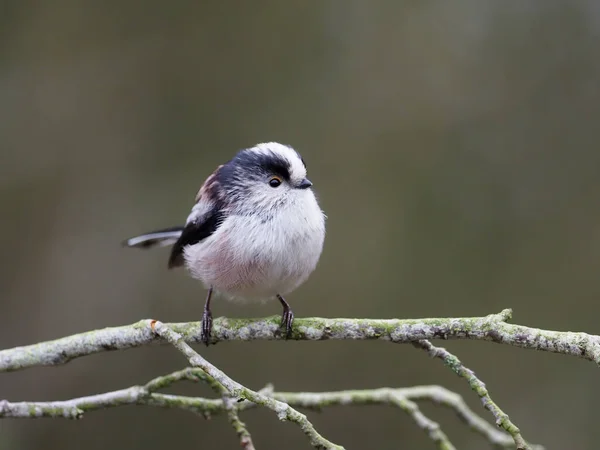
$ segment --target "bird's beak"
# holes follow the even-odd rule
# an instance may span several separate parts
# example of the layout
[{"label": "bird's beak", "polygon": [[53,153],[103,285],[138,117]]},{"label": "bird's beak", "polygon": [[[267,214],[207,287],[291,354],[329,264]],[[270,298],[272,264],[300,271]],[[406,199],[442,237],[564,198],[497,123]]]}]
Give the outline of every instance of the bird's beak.
[{"label": "bird's beak", "polygon": [[312,186],[313,184],[311,181],[306,178],[304,178],[296,187],[299,189],[306,189]]}]

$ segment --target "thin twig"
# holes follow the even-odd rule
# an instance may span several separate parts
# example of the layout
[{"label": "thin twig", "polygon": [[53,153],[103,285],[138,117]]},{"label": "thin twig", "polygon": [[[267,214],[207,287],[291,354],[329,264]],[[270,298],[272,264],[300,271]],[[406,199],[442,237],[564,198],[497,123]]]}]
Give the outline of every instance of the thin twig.
[{"label": "thin twig", "polygon": [[[383,404],[399,406],[396,400],[398,398],[404,398],[410,401],[420,401],[425,400],[448,407],[454,410],[460,419],[468,425],[470,429],[486,438],[493,445],[500,448],[514,448],[514,442],[511,436],[495,428],[469,408],[460,395],[448,390],[442,386],[416,386],[405,388],[381,388],[369,390],[353,390],[332,392],[310,393],[276,392],[272,395],[296,407],[313,408],[319,408],[338,405],[356,405]],[[538,445],[535,450],[543,450]]]},{"label": "thin twig", "polygon": [[395,394],[392,394],[391,399],[391,403],[396,405],[408,414],[413,419],[417,426],[426,432],[431,440],[435,443],[440,450],[455,450],[454,446],[445,434],[441,429],[438,423],[435,422],[426,417],[421,411],[416,403],[403,396]]},{"label": "thin twig", "polygon": [[281,421],[289,420],[297,424],[305,434],[314,448],[323,449],[334,449],[343,450],[343,447],[329,441],[319,434],[304,414],[300,413],[287,404],[279,401],[247,388],[230,378],[223,372],[203,358],[186,343],[181,335],[177,333],[161,322],[153,321],[152,326],[153,331],[171,344],[185,355],[191,365],[201,369],[223,387],[232,399],[247,400],[273,410]]},{"label": "thin twig", "polygon": [[[215,416],[227,412],[227,408],[222,399],[210,399],[158,393],[157,390],[166,388],[177,382],[185,380],[196,382],[200,380],[207,382],[207,375],[199,368],[187,368],[186,369],[155,378],[142,386],[136,386],[108,393],[55,402],[0,402],[0,417],[24,418],[49,417],[56,417],[72,419],[82,417],[83,413],[108,408],[134,404],[158,407],[183,409],[206,417]],[[342,405],[389,405],[401,407],[397,399],[405,399],[409,401],[428,401],[451,408],[471,429],[484,437],[493,445],[500,448],[514,448],[514,442],[511,436],[495,428],[468,407],[461,396],[440,386],[417,386],[405,388],[387,388],[310,393],[274,392],[272,385],[259,392],[294,407],[310,409],[321,409],[327,407]],[[257,404],[245,401],[236,405],[238,411],[254,408]]]},{"label": "thin twig", "polygon": [[228,421],[233,428],[239,438],[241,447],[247,450],[255,450],[251,435],[246,426],[241,420],[238,413],[239,409],[239,402],[236,401],[231,397],[226,388],[201,369],[190,368],[197,377],[206,383],[221,397],[223,409],[227,412]]},{"label": "thin twig", "polygon": [[255,448],[250,434],[244,422],[240,420],[238,411],[239,409],[233,399],[227,395],[224,395],[222,399],[224,408],[227,412],[228,420],[236,432],[240,441],[240,444],[243,449],[250,450],[255,450]]},{"label": "thin twig", "polygon": [[[507,309],[500,313],[482,317],[460,318],[404,319],[352,319],[296,318],[290,339],[301,340],[383,340],[399,343],[409,343],[423,339],[461,339],[486,340],[518,347],[577,356],[600,364],[600,336],[571,332],[551,331],[506,323],[511,317],[511,310]],[[35,366],[43,366],[63,364],[75,358],[104,351],[127,349],[161,341],[150,330],[150,320],[143,320],[132,325],[109,328],[78,334],[52,341],[0,351],[0,372],[17,370]],[[232,319],[220,317],[213,321],[212,343],[224,341],[279,340],[284,338],[280,331],[278,316],[261,319]],[[170,329],[182,335],[187,343],[200,343],[201,324],[197,322],[166,324]]]},{"label": "thin twig", "polygon": [[497,426],[502,428],[508,432],[512,437],[516,446],[517,450],[532,450],[532,448],[525,440],[522,436],[520,430],[515,424],[511,422],[508,415],[492,400],[484,383],[478,379],[472,370],[463,365],[461,361],[455,356],[442,347],[437,347],[426,340],[421,340],[412,344],[416,347],[425,350],[431,356],[440,359],[460,377],[466,379],[471,388],[480,398],[484,407],[492,413],[495,419]]},{"label": "thin twig", "polygon": [[[472,430],[483,436],[494,446],[500,448],[514,448],[514,442],[511,436],[506,433],[495,428],[488,422],[471,410],[460,395],[441,386],[416,386],[409,388],[411,393],[407,396],[415,401],[420,400],[430,401],[436,404],[440,404],[453,409],[459,418]],[[542,446],[535,446],[535,450],[543,450]]]}]

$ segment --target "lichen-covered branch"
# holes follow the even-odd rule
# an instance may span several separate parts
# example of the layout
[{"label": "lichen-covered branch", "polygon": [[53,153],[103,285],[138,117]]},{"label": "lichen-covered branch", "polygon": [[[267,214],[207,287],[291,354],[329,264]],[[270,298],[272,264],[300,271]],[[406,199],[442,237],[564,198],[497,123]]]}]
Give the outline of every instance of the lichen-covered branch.
[{"label": "lichen-covered branch", "polygon": [[[248,389],[230,378],[195,352],[187,343],[200,343],[201,324],[197,322],[166,324],[151,320],[143,320],[131,325],[97,330],[37,344],[0,351],[0,372],[17,370],[35,366],[63,364],[75,358],[104,351],[126,349],[153,343],[169,342],[182,352],[194,367],[152,380],[147,384],[109,393],[58,402],[16,402],[0,401],[0,417],[54,417],[79,418],[86,411],[129,404],[144,404],[153,406],[183,408],[206,416],[225,412],[243,447],[254,450],[249,431],[239,417],[239,412],[255,405],[260,405],[275,411],[281,420],[288,420],[298,424],[315,448],[343,448],[328,441],[318,433],[304,415],[295,410],[293,406],[318,407],[339,404],[385,403],[401,408],[417,423],[442,450],[454,448],[437,424],[422,414],[416,401],[426,399],[451,407],[470,428],[482,434],[494,445],[506,448],[513,446],[521,450],[536,449],[524,440],[519,429],[490,397],[484,384],[452,354],[431,344],[429,339],[467,339],[486,340],[528,349],[547,351],[580,357],[600,364],[600,337],[584,333],[545,330],[507,323],[512,313],[508,310],[482,317],[411,319],[352,319],[296,318],[290,339],[299,340],[383,340],[395,343],[411,343],[441,360],[460,376],[467,380],[484,405],[495,417],[497,426],[504,429],[508,434],[501,433],[469,409],[459,396],[437,387],[415,387],[409,391],[394,389],[313,394],[258,392]],[[239,319],[217,318],[213,324],[212,343],[225,341],[282,340],[278,316],[261,319]],[[222,397],[214,400],[163,394],[155,391],[183,379],[204,380]]]},{"label": "lichen-covered branch", "polygon": [[[186,372],[180,372],[188,379],[195,377],[209,385],[222,399],[222,405],[227,414],[228,420],[239,438],[241,447],[247,450],[255,450],[251,435],[246,426],[239,417],[236,399],[232,397],[224,386],[202,369],[194,368],[188,368]],[[170,384],[178,379],[173,379],[173,375],[179,374],[175,372],[167,382]],[[160,377],[154,383],[160,382]],[[153,323],[154,328],[157,323]],[[204,413],[205,417],[208,414]]]},{"label": "lichen-covered branch", "polygon": [[[63,418],[72,419],[81,418],[85,413],[103,409],[127,405],[143,405],[167,408],[178,408],[208,417],[229,413],[231,407],[237,413],[258,406],[254,403],[247,401],[240,403],[232,402],[228,405],[224,399],[211,399],[165,394],[156,392],[182,380],[208,382],[206,375],[200,368],[186,368],[186,369],[155,378],[144,385],[102,394],[63,401],[47,402],[0,402],[0,418]],[[440,386],[419,386],[404,388],[387,388],[310,393],[276,392],[270,386],[260,391],[262,394],[297,408],[316,409],[344,405],[388,405],[398,407],[414,418],[416,401],[428,401],[451,408],[465,424],[488,440],[493,446],[506,449],[515,447],[511,436],[498,430],[470,409],[459,395]],[[437,424],[424,416],[414,420],[434,441],[440,434],[436,432]],[[438,448],[453,448],[445,434],[441,433],[442,439],[436,441]]]},{"label": "lichen-covered branch", "polygon": [[529,445],[522,436],[519,428],[511,422],[509,416],[492,400],[484,383],[477,377],[473,371],[463,365],[461,361],[455,356],[442,347],[437,347],[426,340],[422,340],[412,343],[416,347],[425,350],[432,357],[439,358],[460,377],[465,379],[469,384],[471,388],[480,398],[485,409],[489,410],[495,418],[496,425],[507,431],[513,438],[517,450],[532,450],[532,446]]},{"label": "lichen-covered branch", "polygon": [[429,437],[437,446],[438,450],[455,450],[455,448],[446,435],[441,429],[438,423],[434,422],[423,414],[416,403],[403,396],[395,394],[391,394],[389,402],[395,405],[406,412],[411,417],[418,427],[425,431]]},{"label": "lichen-covered branch", "polygon": [[240,444],[243,449],[250,450],[255,450],[255,448],[250,434],[246,426],[239,417],[238,410],[234,400],[225,394],[222,399],[224,408],[227,412],[228,420],[236,432],[240,441]]},{"label": "lichen-covered branch", "polygon": [[[600,365],[600,337],[580,332],[552,331],[506,323],[511,317],[511,310],[507,309],[498,314],[492,314],[484,317],[411,319],[355,319],[295,318],[291,340],[383,340],[398,343],[411,343],[418,340],[457,339],[486,340],[528,349],[547,351],[581,357]],[[162,341],[149,329],[150,320],[143,320],[132,325],[101,329],[28,346],[14,348],[0,351],[0,372],[16,370],[35,366],[63,364],[75,358],[104,351],[126,349]],[[280,317],[272,317],[261,319],[233,319],[220,317],[213,321],[212,343],[235,340],[242,341],[283,339],[279,325]],[[200,343],[201,324],[197,322],[182,323],[166,324],[170,329],[182,335],[186,343]]]},{"label": "lichen-covered branch", "polygon": [[223,388],[231,398],[240,401],[246,400],[265,407],[275,412],[280,420],[284,421],[288,420],[298,425],[308,438],[313,448],[324,449],[344,450],[344,448],[329,441],[319,434],[304,414],[302,414],[287,404],[245,387],[232,379],[219,369],[206,360],[187,344],[181,335],[172,330],[166,325],[157,321],[152,321],[151,328],[154,332],[178,349],[188,360],[193,367],[199,368]]}]

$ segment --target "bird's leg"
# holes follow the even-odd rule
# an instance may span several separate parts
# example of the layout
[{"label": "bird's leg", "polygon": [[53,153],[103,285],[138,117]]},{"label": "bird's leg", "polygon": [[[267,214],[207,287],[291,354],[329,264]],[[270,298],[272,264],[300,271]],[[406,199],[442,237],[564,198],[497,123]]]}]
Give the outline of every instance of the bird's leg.
[{"label": "bird's leg", "polygon": [[277,297],[283,307],[283,311],[282,315],[281,326],[285,327],[286,333],[285,335],[287,339],[291,336],[292,328],[294,318],[294,314],[290,306],[286,301],[281,295],[277,294]]},{"label": "bird's leg", "polygon": [[210,309],[210,305],[211,297],[213,292],[213,288],[211,286],[208,291],[205,303],[204,308],[202,319],[201,336],[201,340],[208,346],[210,341],[212,326],[212,314]]}]

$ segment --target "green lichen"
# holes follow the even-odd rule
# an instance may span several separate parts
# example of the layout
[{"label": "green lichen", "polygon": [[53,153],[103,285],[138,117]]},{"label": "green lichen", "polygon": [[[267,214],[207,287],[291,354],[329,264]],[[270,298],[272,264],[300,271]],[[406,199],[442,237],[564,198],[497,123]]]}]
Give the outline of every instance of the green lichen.
[{"label": "green lichen", "polygon": [[147,329],[150,323],[151,319],[143,319],[131,325],[132,328],[137,330],[140,329]]}]

